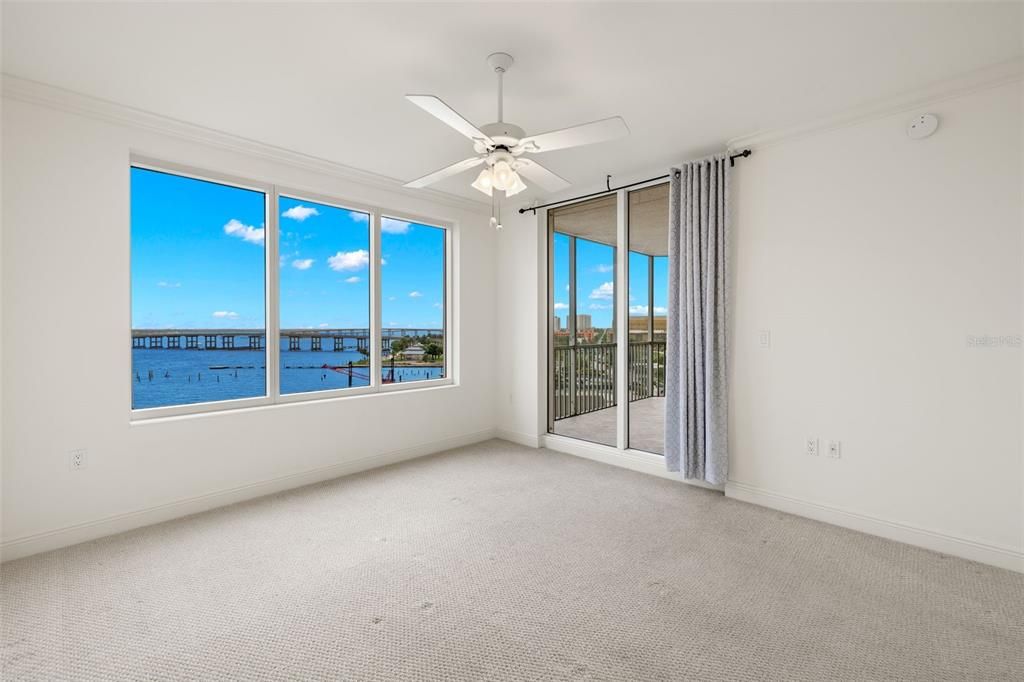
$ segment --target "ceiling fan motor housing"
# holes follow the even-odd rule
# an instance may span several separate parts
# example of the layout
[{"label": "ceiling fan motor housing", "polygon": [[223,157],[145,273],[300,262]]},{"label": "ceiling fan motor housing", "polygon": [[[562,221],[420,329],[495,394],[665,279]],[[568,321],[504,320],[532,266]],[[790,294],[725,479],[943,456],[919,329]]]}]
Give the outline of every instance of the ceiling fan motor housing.
[{"label": "ceiling fan motor housing", "polygon": [[525,137],[525,133],[523,129],[513,124],[505,122],[496,122],[481,126],[481,131],[485,133],[496,145],[506,147],[510,149],[518,144],[519,140]]}]

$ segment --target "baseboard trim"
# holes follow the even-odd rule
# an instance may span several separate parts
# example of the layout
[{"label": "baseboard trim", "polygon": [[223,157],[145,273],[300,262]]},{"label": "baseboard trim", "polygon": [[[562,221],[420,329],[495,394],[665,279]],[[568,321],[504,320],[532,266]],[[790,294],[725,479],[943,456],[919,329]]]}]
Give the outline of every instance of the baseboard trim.
[{"label": "baseboard trim", "polygon": [[886,520],[832,506],[816,503],[741,483],[730,481],[725,485],[725,493],[727,497],[793,514],[946,554],[1019,572],[1024,572],[1024,553],[1013,548],[994,545]]},{"label": "baseboard trim", "polygon": [[620,450],[613,447],[552,434],[545,434],[540,437],[542,447],[552,450],[588,459],[685,484],[722,492],[722,487],[698,481],[685,479],[677,472],[667,471],[663,457],[655,454],[636,450]]},{"label": "baseboard trim", "polygon": [[283,491],[389,465],[492,439],[495,435],[494,429],[486,429],[405,448],[377,454],[205,494],[75,525],[11,539],[0,542],[0,557],[4,562],[120,533]]},{"label": "baseboard trim", "polygon": [[503,429],[498,428],[495,433],[495,437],[503,440],[533,448],[538,448],[542,447],[540,434],[529,434],[521,432]]}]

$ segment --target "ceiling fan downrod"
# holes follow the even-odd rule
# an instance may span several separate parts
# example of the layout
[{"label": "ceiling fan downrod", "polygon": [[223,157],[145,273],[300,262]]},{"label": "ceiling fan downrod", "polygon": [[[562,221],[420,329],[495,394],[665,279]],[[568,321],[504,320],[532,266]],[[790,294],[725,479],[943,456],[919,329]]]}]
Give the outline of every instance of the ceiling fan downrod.
[{"label": "ceiling fan downrod", "polygon": [[496,73],[498,81],[498,110],[497,123],[503,123],[503,74],[510,68],[514,61],[513,57],[507,53],[497,52],[487,56],[487,62]]}]

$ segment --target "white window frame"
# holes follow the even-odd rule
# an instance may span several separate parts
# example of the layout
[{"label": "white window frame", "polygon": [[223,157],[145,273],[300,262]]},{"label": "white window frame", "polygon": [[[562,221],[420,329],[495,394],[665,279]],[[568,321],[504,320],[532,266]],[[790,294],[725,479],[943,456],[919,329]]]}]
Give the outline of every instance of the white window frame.
[{"label": "white window frame", "polygon": [[[171,417],[214,414],[249,408],[330,400],[343,400],[363,396],[454,385],[456,359],[452,355],[454,320],[452,287],[455,226],[452,222],[383,207],[369,205],[298,188],[268,183],[165,161],[133,153],[130,157],[129,168],[138,168],[260,192],[266,196],[265,211],[264,267],[266,396],[137,409],[132,407],[133,375],[128,371],[128,393],[129,421],[136,422]],[[366,386],[286,394],[280,393],[280,380],[279,215],[279,201],[281,196],[364,213],[370,215],[370,385]],[[442,229],[444,234],[443,312],[444,356],[444,378],[384,384],[382,373],[382,322],[381,221],[385,217]],[[131,250],[129,245],[129,320],[128,367],[132,366]]]}]

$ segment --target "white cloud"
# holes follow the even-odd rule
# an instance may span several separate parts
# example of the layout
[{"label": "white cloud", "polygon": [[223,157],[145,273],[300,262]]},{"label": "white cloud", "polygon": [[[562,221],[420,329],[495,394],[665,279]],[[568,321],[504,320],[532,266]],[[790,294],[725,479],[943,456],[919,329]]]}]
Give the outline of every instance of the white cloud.
[{"label": "white cloud", "polygon": [[388,296],[388,301],[395,301],[397,297],[391,296],[389,298]]},{"label": "white cloud", "polygon": [[[634,305],[629,307],[629,313],[632,315],[648,315],[648,305]],[[654,306],[654,315],[665,315],[667,311],[666,307]]]},{"label": "white cloud", "polygon": [[319,323],[319,328],[324,329],[329,328],[330,325],[327,323],[321,323],[320,325]]},{"label": "white cloud", "polygon": [[347,283],[353,284],[361,281],[361,278],[357,276],[351,276],[344,280]]},{"label": "white cloud", "polygon": [[313,259],[297,259],[292,261],[291,265],[295,268],[299,270],[307,270],[313,265],[314,261]]},{"label": "white cloud", "polygon": [[442,308],[442,304],[438,302],[437,302],[433,304],[433,307],[440,309]]},{"label": "white cloud", "polygon": [[381,222],[381,229],[382,233],[397,234],[404,234],[409,231],[411,224],[408,222],[385,218]]},{"label": "white cloud", "polygon": [[319,211],[313,207],[308,207],[300,204],[288,209],[282,213],[283,217],[295,220],[301,222],[309,217],[319,215]]},{"label": "white cloud", "polygon": [[335,255],[328,258],[328,263],[331,268],[336,271],[358,270],[368,265],[369,261],[369,251],[361,249],[356,251],[346,252],[339,251]]},{"label": "white cloud", "polygon": [[226,235],[238,237],[247,242],[256,244],[263,245],[265,229],[261,227],[257,228],[249,225],[245,225],[236,219],[231,219],[228,223],[224,225],[224,231]]},{"label": "white cloud", "polygon": [[212,317],[220,319],[238,319],[239,316],[238,313],[231,311],[216,311],[212,313]]},{"label": "white cloud", "polygon": [[422,297],[422,293],[418,291],[412,291],[407,295],[412,298],[417,298]]},{"label": "white cloud", "polygon": [[381,261],[381,266],[384,266],[388,263],[387,262],[382,256]]},{"label": "white cloud", "polygon": [[612,304],[596,303],[592,303],[589,305],[589,309],[594,310],[606,310],[612,308]]},{"label": "white cloud", "polygon": [[561,302],[556,302],[554,305],[554,309],[557,310],[567,310],[569,306],[568,305],[567,303]]},{"label": "white cloud", "polygon": [[592,291],[589,296],[590,299],[601,300],[612,300],[614,296],[614,285],[611,281],[603,283],[597,288]]},{"label": "white cloud", "polygon": [[157,283],[157,287],[166,288],[180,288],[182,283],[178,282],[173,282],[161,281]]},{"label": "white cloud", "polygon": [[613,268],[612,264],[599,264],[593,268],[593,271],[599,273],[607,273],[612,272]]}]

